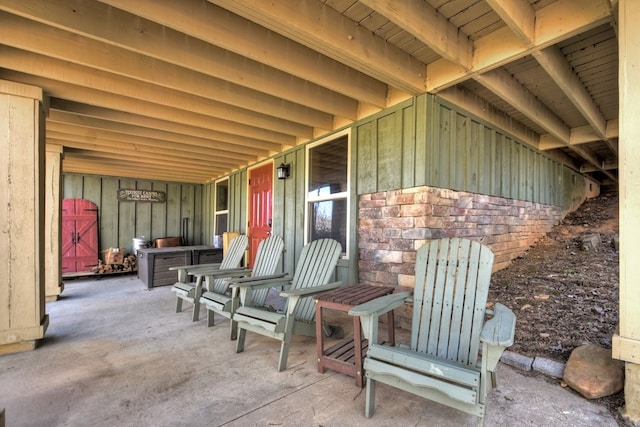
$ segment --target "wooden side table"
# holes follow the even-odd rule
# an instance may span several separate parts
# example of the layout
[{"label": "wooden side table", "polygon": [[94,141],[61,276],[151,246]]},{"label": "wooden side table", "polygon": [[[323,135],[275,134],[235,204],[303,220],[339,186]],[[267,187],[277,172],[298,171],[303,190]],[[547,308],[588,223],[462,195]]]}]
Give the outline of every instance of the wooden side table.
[{"label": "wooden side table", "polygon": [[[353,336],[348,337],[327,349],[324,349],[324,336],[322,328],[322,308],[346,312],[355,306],[394,292],[394,287],[365,285],[355,285],[341,288],[319,295],[316,299],[316,328],[318,372],[324,373],[325,369],[331,369],[355,377],[357,386],[362,388],[364,384],[363,357],[366,353],[368,346],[367,340],[363,340],[359,316],[353,316]],[[394,322],[393,310],[387,313],[388,319],[388,340],[391,345],[395,344]]]}]

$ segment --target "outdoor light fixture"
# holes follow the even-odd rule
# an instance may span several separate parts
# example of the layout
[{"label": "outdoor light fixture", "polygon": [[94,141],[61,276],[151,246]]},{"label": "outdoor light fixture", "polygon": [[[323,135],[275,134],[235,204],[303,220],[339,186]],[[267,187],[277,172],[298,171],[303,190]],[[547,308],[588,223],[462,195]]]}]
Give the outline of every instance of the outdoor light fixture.
[{"label": "outdoor light fixture", "polygon": [[290,175],[290,164],[287,164],[281,163],[281,165],[277,167],[276,172],[277,170],[277,178],[280,179],[285,179],[289,177]]}]

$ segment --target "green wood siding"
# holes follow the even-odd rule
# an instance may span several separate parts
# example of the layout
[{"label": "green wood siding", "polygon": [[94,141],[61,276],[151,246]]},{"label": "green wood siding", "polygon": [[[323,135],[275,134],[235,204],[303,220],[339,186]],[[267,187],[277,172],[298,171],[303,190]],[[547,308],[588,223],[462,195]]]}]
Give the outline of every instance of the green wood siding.
[{"label": "green wood siding", "polygon": [[[131,251],[134,237],[144,236],[149,239],[182,235],[183,218],[188,218],[188,244],[212,244],[213,236],[203,236],[203,220],[205,206],[203,198],[203,186],[199,184],[184,184],[78,174],[63,174],[62,198],[81,198],[89,200],[99,207],[99,245],[101,250],[111,247],[123,247]],[[166,193],[166,203],[128,202],[120,202],[117,198],[117,190],[122,188],[162,191]]]}]

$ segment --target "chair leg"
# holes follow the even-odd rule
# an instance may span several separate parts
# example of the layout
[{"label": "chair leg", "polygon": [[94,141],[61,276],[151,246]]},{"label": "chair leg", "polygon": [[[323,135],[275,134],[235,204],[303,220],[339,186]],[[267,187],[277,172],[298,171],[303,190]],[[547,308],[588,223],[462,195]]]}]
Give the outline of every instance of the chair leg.
[{"label": "chair leg", "polygon": [[237,322],[233,321],[233,315],[230,320],[230,340],[236,340],[238,337],[238,327]]},{"label": "chair leg", "polygon": [[215,315],[213,310],[208,310],[207,308],[207,326],[210,327],[214,326],[214,320]]},{"label": "chair leg", "polygon": [[200,308],[199,298],[197,296],[194,298],[193,305],[193,310],[192,321],[194,321],[194,322],[199,320],[199,316]]},{"label": "chair leg", "polygon": [[370,378],[367,378],[366,382],[365,405],[365,415],[368,419],[373,415],[375,408],[375,392],[376,382]]},{"label": "chair leg", "polygon": [[236,352],[239,353],[244,351],[244,343],[246,334],[246,330],[241,328],[239,328],[236,346]]},{"label": "chair leg", "polygon": [[291,335],[285,335],[281,345],[281,349],[280,353],[278,371],[281,372],[285,370],[287,365],[289,348],[290,348],[291,339]]},{"label": "chair leg", "polygon": [[178,297],[177,296],[176,309],[176,313],[180,313],[182,310],[182,298]]}]

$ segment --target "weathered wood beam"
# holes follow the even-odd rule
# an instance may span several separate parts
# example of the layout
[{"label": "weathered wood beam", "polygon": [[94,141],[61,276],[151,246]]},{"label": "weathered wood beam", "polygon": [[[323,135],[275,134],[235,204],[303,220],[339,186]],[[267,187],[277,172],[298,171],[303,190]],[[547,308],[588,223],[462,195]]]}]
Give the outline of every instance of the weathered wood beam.
[{"label": "weathered wood beam", "polygon": [[469,71],[460,66],[443,58],[427,65],[427,91],[436,92],[464,81],[474,75],[492,70],[537,51],[612,20],[611,12],[605,1],[599,0],[581,0],[578,8],[574,0],[558,0],[535,12],[534,38],[532,43],[526,42],[508,26],[495,31],[475,41],[474,45],[472,67]]},{"label": "weathered wood beam", "polygon": [[186,110],[207,114],[217,111],[223,117],[231,110],[244,114],[246,118],[255,113],[263,114],[310,126],[328,130],[333,129],[333,116],[304,106],[277,99],[265,99],[266,95],[253,98],[249,93],[235,92],[230,88],[223,90],[215,100],[206,98],[193,93],[187,93],[103,71],[6,46],[0,46],[0,59],[6,68],[55,80],[79,85],[117,94],[125,94],[132,98],[162,105],[169,105]]},{"label": "weathered wood beam", "polygon": [[384,16],[405,30],[409,32],[445,59],[461,66],[466,70],[471,69],[472,49],[472,43],[467,36],[463,33],[445,17],[423,0],[360,0],[358,1]]},{"label": "weathered wood beam", "polygon": [[391,86],[399,88],[414,95],[425,92],[425,65],[405,52],[382,39],[341,14],[334,9],[316,0],[298,0],[294,2],[287,0],[274,0],[257,5],[252,0],[208,0],[243,17],[364,73]]},{"label": "weathered wood beam", "polygon": [[285,148],[295,145],[296,140],[294,136],[224,121],[219,119],[215,120],[198,121],[197,125],[193,125],[150,117],[123,111],[119,111],[56,98],[50,98],[50,109],[67,112],[83,116],[92,117],[110,121],[124,123],[143,127],[205,138],[220,132],[231,135],[241,136],[263,142],[255,147],[271,151],[281,151]]},{"label": "weathered wood beam", "polygon": [[484,0],[519,38],[529,44],[533,44],[535,37],[535,12],[531,6],[530,2],[526,0]]},{"label": "weathered wood beam", "polygon": [[268,150],[257,148],[253,143],[259,143],[259,141],[253,141],[249,139],[226,134],[218,133],[207,138],[195,137],[178,133],[164,131],[128,124],[109,121],[56,110],[51,110],[46,123],[59,123],[72,125],[94,129],[106,130],[130,135],[176,142],[196,146],[235,152],[255,156],[267,156],[273,152]]},{"label": "weathered wood beam", "polygon": [[233,165],[228,162],[220,161],[220,159],[207,157],[203,155],[196,158],[190,153],[168,149],[142,145],[133,145],[121,141],[94,136],[82,135],[53,131],[49,131],[47,135],[47,144],[56,144],[68,148],[90,152],[113,154],[121,153],[121,155],[142,156],[151,159],[156,159],[162,161],[168,159],[183,163],[187,163],[208,168],[214,168],[227,169]]},{"label": "weathered wood beam", "polygon": [[122,166],[116,163],[105,161],[88,162],[84,159],[78,159],[72,157],[63,159],[62,166],[63,173],[74,173],[100,175],[107,175],[121,177],[125,177],[163,181],[193,183],[206,183],[216,176],[215,171],[208,175],[202,174],[194,175],[187,172],[175,170],[175,171],[164,168],[146,168],[148,169],[137,168],[131,165]]},{"label": "weathered wood beam", "polygon": [[0,68],[0,78],[44,88],[49,95],[55,97],[82,103],[90,103],[96,106],[138,114],[144,114],[148,116],[207,128],[213,123],[232,123],[236,126],[251,126],[300,137],[313,138],[313,128],[301,124],[256,113],[250,114],[240,109],[228,108],[224,110],[210,110],[203,113],[178,108],[174,105],[164,105],[137,99],[122,95],[85,86],[58,81],[31,74],[27,74]]},{"label": "weathered wood beam", "polygon": [[253,161],[260,157],[212,148],[200,147],[172,141],[129,135],[125,133],[83,127],[53,122],[46,123],[49,130],[83,136],[94,137],[116,141],[122,144],[129,144],[134,147],[143,145],[150,147],[159,148],[201,156],[207,156],[211,158],[216,158],[221,162],[225,162],[231,165],[241,162],[242,163]]},{"label": "weathered wood beam", "polygon": [[[258,62],[344,95],[383,109],[387,104],[387,86],[383,83],[317,52],[213,4],[190,0],[183,0],[179,2],[172,0],[137,0],[133,2],[126,0],[100,0],[101,2],[142,17]],[[268,77],[273,87],[283,87],[273,73]],[[237,72],[238,76],[244,76],[245,72]],[[263,67],[257,67],[259,72]]]},{"label": "weathered wood beam", "polygon": [[600,139],[604,139],[606,132],[606,120],[583,85],[573,71],[571,66],[566,59],[558,47],[552,46],[545,49],[534,52],[534,57],[560,88],[567,97],[585,118],[594,130]]},{"label": "weathered wood beam", "polygon": [[[502,69],[497,69],[474,77],[478,82],[507,102],[530,119],[550,133],[555,138],[565,146],[570,148],[589,163],[598,168],[601,168],[602,160],[585,148],[577,146],[570,145],[570,128],[546,106],[507,72]],[[602,169],[600,170],[615,181],[617,177]]]},{"label": "weathered wood beam", "polygon": [[[247,108],[247,104],[242,101],[244,92],[258,104],[268,101],[276,109],[280,98],[301,106],[356,120],[357,102],[351,98],[243,57],[160,25],[96,2],[84,2],[80,4],[74,1],[48,2],[36,0],[39,5],[35,10],[20,3],[12,8],[5,3],[4,9],[14,13],[25,13],[25,9],[29,9],[39,23],[5,13],[0,14],[0,26],[11,45],[21,44],[42,45],[42,50],[63,59],[94,66],[113,72],[118,69],[121,74],[143,79],[158,80],[169,80],[171,85],[188,85],[206,90],[203,96],[233,94],[238,98],[237,105]],[[75,14],[64,13],[70,9],[77,9]],[[222,102],[230,102],[221,98],[213,97]],[[101,22],[92,22],[98,16]]]}]

